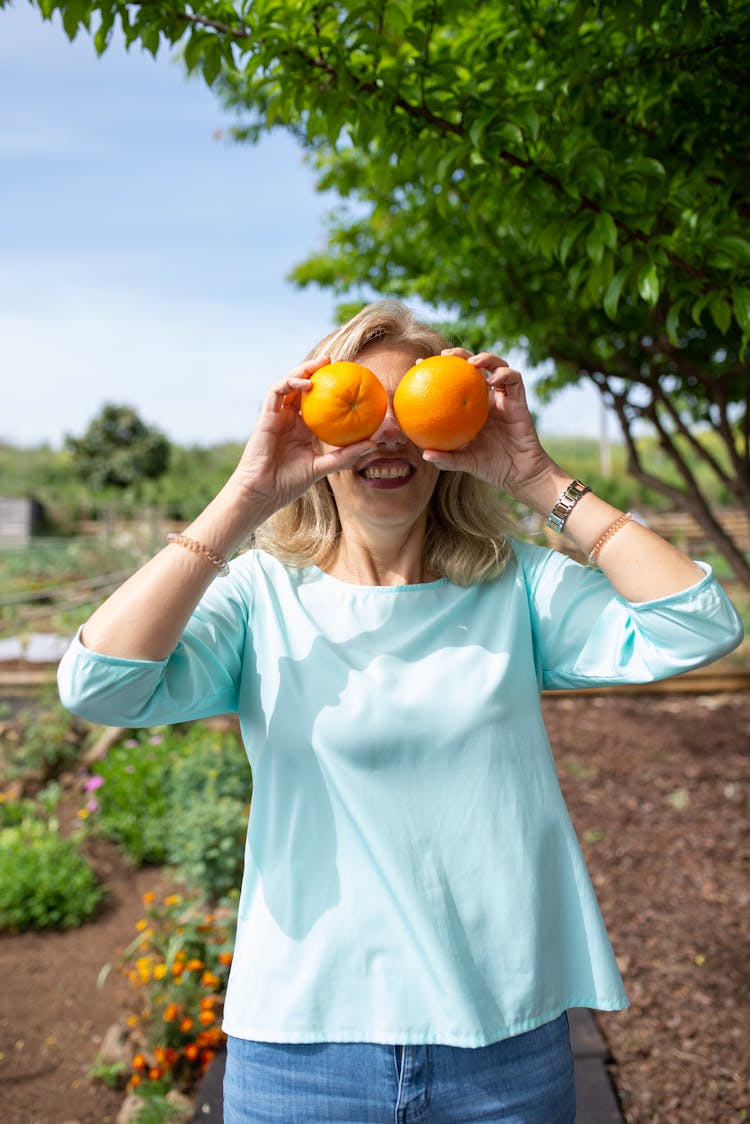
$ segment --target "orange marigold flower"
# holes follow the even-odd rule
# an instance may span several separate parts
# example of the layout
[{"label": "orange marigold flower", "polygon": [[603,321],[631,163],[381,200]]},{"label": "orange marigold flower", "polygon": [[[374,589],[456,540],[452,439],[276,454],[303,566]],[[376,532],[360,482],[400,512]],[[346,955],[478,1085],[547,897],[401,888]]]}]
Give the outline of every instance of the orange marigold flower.
[{"label": "orange marigold flower", "polygon": [[155,900],[155,896],[154,892],[150,891],[143,894],[143,899],[144,904],[150,904]]},{"label": "orange marigold flower", "polygon": [[207,1068],[216,1055],[216,1052],[213,1050],[205,1050],[201,1055],[201,1060],[203,1064],[204,1068]]},{"label": "orange marigold flower", "polygon": [[194,1024],[194,1020],[188,1016],[185,1016],[182,1020],[179,1025],[180,1030],[185,1033],[189,1032],[193,1028]]},{"label": "orange marigold flower", "polygon": [[220,1027],[216,1026],[209,1029],[204,1030],[199,1033],[196,1039],[198,1046],[202,1049],[209,1047],[216,1047],[223,1043],[225,1036]]},{"label": "orange marigold flower", "polygon": [[201,985],[206,988],[218,988],[221,984],[221,979],[213,973],[207,970],[203,974],[201,978]]},{"label": "orange marigold flower", "polygon": [[172,965],[171,972],[174,977],[179,977],[183,973],[185,966],[183,962],[179,960],[175,960]]},{"label": "orange marigold flower", "polygon": [[137,1088],[141,1083],[141,1078],[139,1074],[134,1074],[131,1078],[129,1083],[131,1088]]},{"label": "orange marigold flower", "polygon": [[196,971],[202,971],[204,968],[204,962],[197,958],[192,958],[187,962],[186,966],[187,970]]},{"label": "orange marigold flower", "polygon": [[132,1013],[127,1019],[127,1025],[132,1028],[136,1026],[138,1022],[138,1017]]},{"label": "orange marigold flower", "polygon": [[173,1067],[179,1055],[177,1050],[172,1047],[167,1047],[164,1051],[164,1059],[165,1065],[169,1068]]},{"label": "orange marigold flower", "polygon": [[171,1002],[167,1004],[163,1013],[163,1021],[168,1022],[174,1021],[178,1016],[180,1012],[180,1008],[178,1004]]},{"label": "orange marigold flower", "polygon": [[212,1024],[215,1020],[215,1015],[213,1011],[208,1009],[205,1009],[200,1012],[199,1021],[202,1025],[207,1026]]},{"label": "orange marigold flower", "polygon": [[225,966],[230,966],[232,962],[233,958],[233,954],[229,952],[223,952],[219,954],[218,959],[219,963]]},{"label": "orange marigold flower", "polygon": [[149,1078],[154,1081],[158,1081],[161,1077],[163,1073],[162,1067],[154,1066],[149,1069]]},{"label": "orange marigold flower", "polygon": [[147,1064],[146,1058],[141,1054],[136,1054],[132,1060],[132,1067],[137,1070],[141,1070],[146,1068]]},{"label": "orange marigold flower", "polygon": [[192,1061],[196,1060],[199,1055],[199,1049],[196,1043],[190,1043],[185,1046],[183,1052],[185,1057]]}]

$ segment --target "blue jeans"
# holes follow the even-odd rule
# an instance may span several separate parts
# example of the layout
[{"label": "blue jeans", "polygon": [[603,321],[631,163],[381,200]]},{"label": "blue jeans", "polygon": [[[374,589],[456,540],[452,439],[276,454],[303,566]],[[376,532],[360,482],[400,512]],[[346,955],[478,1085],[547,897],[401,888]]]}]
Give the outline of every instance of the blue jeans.
[{"label": "blue jeans", "polygon": [[534,1030],[476,1049],[438,1045],[434,1046],[343,1043],[285,1044],[229,1039],[224,1087],[224,1124],[470,1124],[501,1121],[510,1124],[573,1124],[575,1117],[575,1087],[567,1015]]}]

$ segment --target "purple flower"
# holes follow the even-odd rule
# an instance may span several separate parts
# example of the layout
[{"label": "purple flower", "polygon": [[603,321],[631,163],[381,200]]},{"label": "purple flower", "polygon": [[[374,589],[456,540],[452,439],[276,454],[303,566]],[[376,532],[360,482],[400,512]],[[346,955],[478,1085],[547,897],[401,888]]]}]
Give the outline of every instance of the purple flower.
[{"label": "purple flower", "polygon": [[89,812],[93,813],[98,811],[100,807],[98,800],[96,798],[92,798],[86,802],[86,808]]},{"label": "purple flower", "polygon": [[163,743],[164,739],[163,735],[155,735],[149,738],[149,744],[156,746]]},{"label": "purple flower", "polygon": [[84,783],[84,791],[89,792],[93,792],[95,791],[105,784],[105,778],[100,775],[93,775]]}]

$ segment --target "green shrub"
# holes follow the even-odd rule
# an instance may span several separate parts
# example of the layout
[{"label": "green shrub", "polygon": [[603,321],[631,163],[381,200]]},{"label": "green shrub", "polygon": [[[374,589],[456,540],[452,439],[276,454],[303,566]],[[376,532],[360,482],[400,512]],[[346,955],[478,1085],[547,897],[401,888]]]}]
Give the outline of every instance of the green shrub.
[{"label": "green shrub", "polygon": [[94,913],[102,897],[102,891],[93,872],[72,841],[61,838],[54,829],[46,824],[28,819],[16,827],[7,827],[0,831],[0,929],[17,931],[32,928],[62,929],[79,926]]},{"label": "green shrub", "polygon": [[177,745],[169,780],[169,801],[172,809],[168,848],[168,860],[179,867],[184,879],[214,900],[238,888],[241,882],[248,811],[252,790],[252,777],[245,751],[237,734],[231,731],[216,731],[206,726],[197,724],[184,731]]},{"label": "green shrub", "polygon": [[162,748],[163,737],[146,731],[124,743],[111,748],[98,766],[98,773],[105,782],[97,792],[99,808],[98,823],[103,833],[118,844],[129,859],[136,865],[157,864],[166,862],[168,838],[172,827],[169,821],[168,780],[171,763],[169,754]]},{"label": "green shrub", "polygon": [[231,797],[246,805],[250,802],[252,790],[252,777],[247,757],[238,734],[232,731],[216,731],[205,725],[197,723],[181,731],[170,743],[174,752],[169,781],[169,798],[176,808],[182,808],[198,794],[205,794],[209,797]]},{"label": "green shrub", "polygon": [[243,843],[252,788],[251,770],[238,735],[197,724],[184,728],[146,730],[111,749],[98,768],[102,781],[93,803],[98,806],[98,822],[102,832],[117,843],[137,865],[168,862],[181,866],[184,876],[215,898],[238,886],[242,871]]},{"label": "green shrub", "polygon": [[235,798],[207,793],[204,797],[196,795],[172,818],[168,854],[169,861],[178,866],[185,882],[202,890],[211,900],[216,900],[239,888],[243,872],[244,841],[247,828],[248,806]]},{"label": "green shrub", "polygon": [[3,752],[6,762],[4,772],[8,778],[34,776],[41,784],[57,778],[61,772],[75,764],[79,756],[84,738],[83,730],[74,718],[58,702],[44,706],[24,709],[19,715],[19,722],[9,728],[4,739]]}]

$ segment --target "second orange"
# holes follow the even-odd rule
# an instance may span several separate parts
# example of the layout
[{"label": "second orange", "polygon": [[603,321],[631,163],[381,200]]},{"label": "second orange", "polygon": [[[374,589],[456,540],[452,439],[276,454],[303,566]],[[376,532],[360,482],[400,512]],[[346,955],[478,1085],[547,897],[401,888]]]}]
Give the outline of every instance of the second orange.
[{"label": "second orange", "polygon": [[438,355],[426,358],[407,371],[396,389],[393,405],[400,427],[409,439],[421,448],[448,451],[464,446],[477,435],[486,421],[489,413],[489,393],[486,381],[478,369],[461,357],[453,355]]}]

